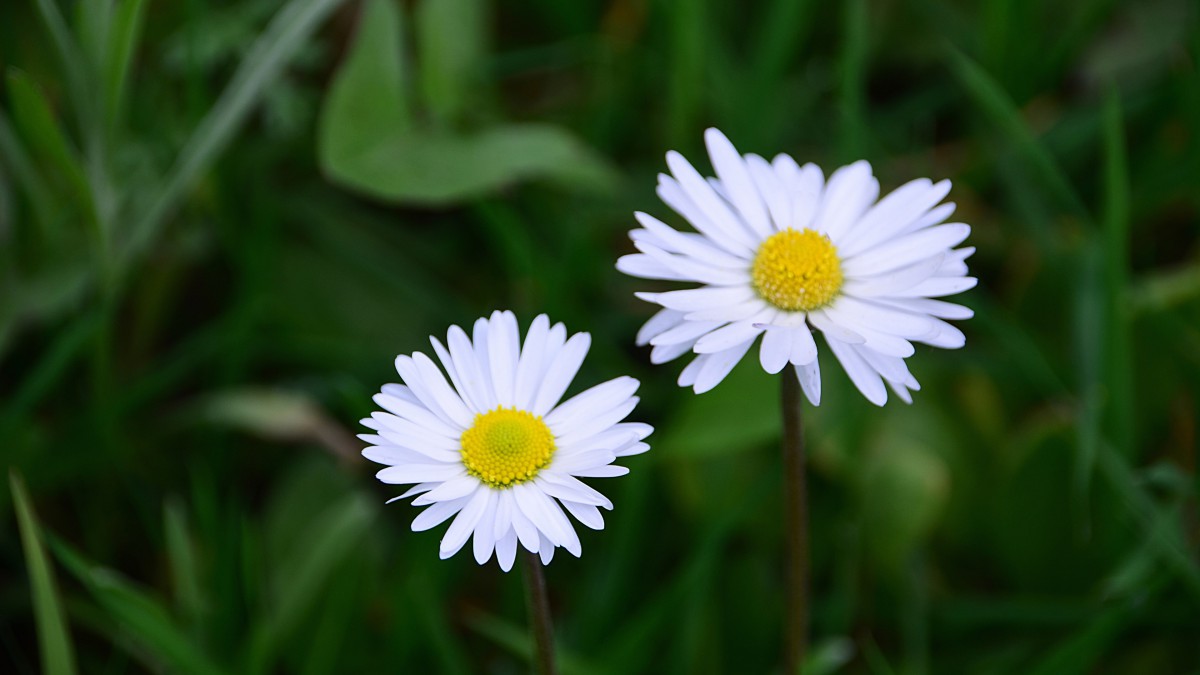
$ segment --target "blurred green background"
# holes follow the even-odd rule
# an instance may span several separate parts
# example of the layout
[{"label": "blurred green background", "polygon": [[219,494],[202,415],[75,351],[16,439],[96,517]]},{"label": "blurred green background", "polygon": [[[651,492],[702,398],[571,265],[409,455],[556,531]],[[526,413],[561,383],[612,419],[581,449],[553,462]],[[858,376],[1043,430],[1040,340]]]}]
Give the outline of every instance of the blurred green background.
[{"label": "blurred green background", "polygon": [[972,224],[979,287],[960,298],[976,310],[962,351],[921,350],[909,363],[924,387],[913,406],[871,407],[828,358],[822,407],[807,408],[814,560],[814,674],[1200,674],[1200,583],[1196,421],[1200,404],[1200,7],[1187,0],[810,1],[390,0],[5,0],[0,10],[0,442],[10,477],[0,489],[0,670],[12,673],[523,673],[529,668],[520,578],[462,556],[437,560],[438,532],[410,533],[411,506],[382,504],[399,491],[376,483],[352,435],[399,352],[428,351],[428,336],[504,307],[528,321],[541,311],[595,337],[576,390],[624,373],[644,382],[635,418],[655,424],[651,453],[629,460],[630,477],[596,482],[617,505],[602,533],[583,530],[583,559],[560,554],[548,569],[564,673],[780,673],[782,546],[777,384],[751,358],[715,391],[698,397],[673,385],[681,364],[652,368],[632,337],[652,309],[631,296],[647,285],[614,272],[636,209],[667,216],[653,189],[666,149],[678,149],[706,170],[701,131],[717,125],[745,152],[784,153],[831,168],[866,157],[887,191],[915,177],[952,178],[958,219]]}]

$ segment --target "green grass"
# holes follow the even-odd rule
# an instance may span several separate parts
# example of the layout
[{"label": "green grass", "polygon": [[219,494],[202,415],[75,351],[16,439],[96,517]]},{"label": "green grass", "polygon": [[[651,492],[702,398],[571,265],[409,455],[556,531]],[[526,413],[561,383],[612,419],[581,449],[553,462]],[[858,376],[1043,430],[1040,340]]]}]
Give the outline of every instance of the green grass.
[{"label": "green grass", "polygon": [[637,210],[668,216],[653,187],[670,148],[703,164],[702,129],[718,125],[744,152],[785,153],[826,167],[866,157],[887,191],[917,176],[953,179],[957,218],[972,225],[978,287],[961,298],[976,310],[962,351],[921,350],[909,363],[922,384],[914,405],[873,409],[829,360],[821,408],[808,410],[814,585],[812,673],[929,675],[1200,673],[1194,637],[1200,633],[1200,437],[1200,13],[1187,1],[808,2],[559,2],[266,0],[206,2],[14,0],[0,8],[0,440],[10,473],[0,549],[0,671],[18,673],[516,673],[530,670],[520,576],[437,555],[438,532],[410,533],[414,513],[353,456],[353,432],[399,353],[428,349],[428,337],[497,308],[513,308],[526,323],[540,311],[594,336],[577,388],[626,373],[643,381],[638,418],[655,424],[651,453],[628,461],[633,474],[602,486],[616,505],[603,532],[582,531],[583,558],[558,557],[548,570],[563,673],[778,673],[783,545],[776,384],[751,360],[701,398],[673,385],[680,365],[652,366],[631,339],[651,309],[631,296],[642,285],[613,270]]}]

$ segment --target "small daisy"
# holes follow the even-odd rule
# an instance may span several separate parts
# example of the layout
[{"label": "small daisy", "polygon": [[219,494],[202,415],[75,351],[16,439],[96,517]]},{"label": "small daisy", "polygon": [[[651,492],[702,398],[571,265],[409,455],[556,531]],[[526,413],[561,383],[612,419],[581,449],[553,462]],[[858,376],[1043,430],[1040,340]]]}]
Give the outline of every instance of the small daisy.
[{"label": "small daisy", "polygon": [[698,231],[681,233],[644,212],[635,214],[642,227],[629,233],[640,253],[622,256],[616,267],[630,276],[698,283],[701,287],[636,296],[664,307],[638,332],[638,344],[652,344],[651,361],[662,364],[691,351],[697,355],[680,375],[679,384],[704,393],[719,384],[762,334],[759,357],[764,370],[775,374],[792,364],[811,403],[820,404],[820,374],[812,329],[820,330],[829,348],[859,390],[871,402],[882,406],[888,398],[885,383],[906,403],[919,385],[904,363],[914,352],[913,342],[954,349],[964,345],[964,334],[945,320],[971,318],[972,310],[934,298],[960,293],[976,285],[964,262],[974,247],[956,248],[971,233],[968,224],[944,222],[954,210],[954,203],[939,204],[950,190],[949,180],[935,183],[923,178],[907,183],[877,202],[879,186],[866,160],[837,169],[827,180],[815,164],[800,165],[783,153],[770,162],[755,154],[741,156],[722,132],[710,128],[704,136],[717,177],[704,179],[682,155],[669,151],[666,159],[672,175],[659,174],[658,196]]},{"label": "small daisy", "polygon": [[580,539],[562,509],[589,528],[600,530],[605,525],[598,507],[612,510],[612,502],[578,478],[601,478],[625,475],[629,469],[611,463],[617,458],[646,452],[650,425],[621,422],[636,406],[638,381],[629,377],[615,378],[559,403],[582,363],[591,342],[587,332],[568,336],[562,323],[551,326],[545,314],[534,319],[522,346],[515,316],[506,310],[476,321],[471,337],[457,325],[449,328],[446,345],[431,336],[432,346],[446,374],[424,353],[397,356],[396,368],[405,385],[386,384],[373,400],[388,412],[375,412],[361,423],[377,433],[359,436],[372,445],[362,452],[367,459],[388,466],[376,474],[380,481],[391,484],[416,484],[396,500],[418,495],[412,504],[427,507],[411,524],[414,531],[426,531],[454,517],[439,546],[443,560],[457,553],[472,536],[474,557],[482,566],[494,553],[504,572],[512,568],[518,543],[548,565],[558,545],[579,557]]}]

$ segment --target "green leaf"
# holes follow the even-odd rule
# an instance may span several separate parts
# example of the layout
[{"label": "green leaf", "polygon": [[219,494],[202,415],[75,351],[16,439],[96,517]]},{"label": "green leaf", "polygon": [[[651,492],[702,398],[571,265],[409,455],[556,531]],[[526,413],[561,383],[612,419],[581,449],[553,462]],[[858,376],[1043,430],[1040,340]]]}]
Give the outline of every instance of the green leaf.
[{"label": "green leaf", "polygon": [[505,126],[465,136],[408,135],[391,131],[379,137],[373,146],[351,155],[331,154],[325,157],[326,169],[335,181],[381,199],[430,205],[443,205],[481,196],[527,179],[548,178],[574,187],[607,189],[617,180],[608,165],[568,132],[553,126],[528,124]]},{"label": "green leaf", "polygon": [[154,671],[166,669],[192,675],[217,675],[225,671],[217,666],[179,629],[162,603],[115,572],[93,565],[61,540],[53,540],[52,545],[56,556],[71,573],[87,588],[120,630],[114,630],[112,638],[117,645],[126,648],[130,654]]},{"label": "green leaf", "polygon": [[126,258],[135,258],[144,252],[176,204],[225,149],[273,81],[277,79],[293,56],[307,45],[317,27],[342,0],[291,0],[275,16],[267,28],[254,43],[216,103],[203,118],[176,159],[161,188],[154,191],[157,197],[144,214],[133,223],[129,241],[122,252]]},{"label": "green leaf", "polygon": [[76,672],[74,649],[65,619],[53,570],[47,557],[40,528],[22,478],[16,471],[10,470],[9,478],[23,547],[30,580],[32,600],[42,664],[42,673],[46,675],[70,675]]},{"label": "green leaf", "polygon": [[334,182],[384,200],[429,205],[443,205],[478,197],[529,179],[550,179],[573,186],[591,189],[609,189],[617,182],[615,173],[606,162],[568,132],[554,126],[534,124],[502,126],[462,135],[446,130],[422,130],[411,125],[400,52],[403,43],[400,15],[391,3],[377,0],[368,6],[350,55],[339,71],[324,104],[320,126],[319,154],[323,169]]},{"label": "green leaf", "polygon": [[408,76],[404,53],[404,33],[401,13],[392,0],[370,0],[364,4],[356,35],[349,53],[332,83],[322,111],[318,143],[323,164],[329,164],[334,154],[353,154],[368,151],[377,141],[377,134],[391,130],[398,133],[409,130],[412,126],[408,87]]},{"label": "green leaf", "polygon": [[481,73],[486,47],[487,3],[476,0],[421,0],[416,9],[415,22],[417,30],[421,84],[424,102],[437,128],[446,128],[460,121],[464,113],[479,96]]}]

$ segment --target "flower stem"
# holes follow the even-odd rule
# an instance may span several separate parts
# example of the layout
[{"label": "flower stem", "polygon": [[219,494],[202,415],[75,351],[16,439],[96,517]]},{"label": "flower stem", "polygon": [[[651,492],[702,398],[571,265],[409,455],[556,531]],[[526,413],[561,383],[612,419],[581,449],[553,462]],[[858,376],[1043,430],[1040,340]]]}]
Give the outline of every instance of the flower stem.
[{"label": "flower stem", "polygon": [[555,663],[551,616],[542,564],[538,555],[522,548],[520,553],[524,578],[527,592],[526,596],[528,612],[534,639],[534,656],[536,671],[539,675],[558,675]]},{"label": "flower stem", "polygon": [[809,568],[806,463],[803,433],[800,384],[797,376],[789,369],[782,376],[781,407],[783,422],[783,457],[785,484],[785,526],[787,530],[788,549],[786,579],[787,620],[785,625],[784,652],[785,674],[798,675],[805,660],[808,645],[809,599]]}]

